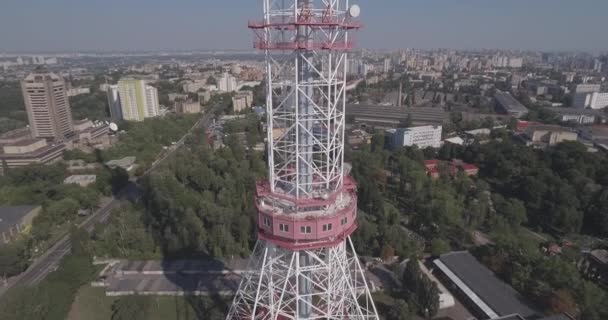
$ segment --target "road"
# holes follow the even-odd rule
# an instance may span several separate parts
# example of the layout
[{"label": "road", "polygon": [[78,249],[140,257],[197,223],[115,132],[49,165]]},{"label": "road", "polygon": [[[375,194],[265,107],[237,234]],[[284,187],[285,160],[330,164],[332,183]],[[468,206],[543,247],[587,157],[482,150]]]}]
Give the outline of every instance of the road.
[{"label": "road", "polygon": [[[62,258],[70,252],[71,246],[69,235],[66,235],[33,262],[26,271],[8,280],[5,285],[0,287],[0,297],[11,288],[15,286],[30,286],[38,284],[41,281],[50,273],[57,269]],[[79,225],[80,228],[85,228],[88,232],[92,231],[97,222],[105,222],[111,214],[113,208],[119,205],[120,202],[134,194],[138,195],[136,183],[131,183],[121,191],[118,195],[111,198],[111,200],[104,204]],[[152,172],[183,145],[186,138],[193,133],[195,129],[208,127],[215,114],[215,112],[220,106],[216,106],[206,113],[175,143],[174,147],[162,154],[140,178],[144,177]]]}]

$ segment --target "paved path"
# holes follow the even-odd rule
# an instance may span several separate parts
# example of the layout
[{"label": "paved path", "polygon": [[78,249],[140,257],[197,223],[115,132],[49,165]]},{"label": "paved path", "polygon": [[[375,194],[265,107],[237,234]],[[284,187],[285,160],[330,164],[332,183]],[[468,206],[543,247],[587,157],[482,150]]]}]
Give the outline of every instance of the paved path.
[{"label": "paved path", "polygon": [[[38,284],[41,281],[50,273],[57,269],[62,258],[70,252],[71,248],[69,233],[63,237],[30,265],[28,269],[19,275],[9,279],[5,285],[0,287],[0,297],[11,288],[15,286],[30,286]],[[114,197],[91,215],[83,222],[78,226],[85,229],[90,233],[98,222],[104,223],[108,219],[114,207],[118,206],[122,199],[133,192],[132,188],[136,188],[136,184],[132,183],[120,192],[117,197]],[[214,113],[219,106],[216,106],[204,115],[188,131],[175,145],[171,150],[162,154],[142,176],[143,177],[147,175],[157,168],[163,161],[173,154],[183,145],[186,138],[197,128],[206,128],[214,117]]]}]

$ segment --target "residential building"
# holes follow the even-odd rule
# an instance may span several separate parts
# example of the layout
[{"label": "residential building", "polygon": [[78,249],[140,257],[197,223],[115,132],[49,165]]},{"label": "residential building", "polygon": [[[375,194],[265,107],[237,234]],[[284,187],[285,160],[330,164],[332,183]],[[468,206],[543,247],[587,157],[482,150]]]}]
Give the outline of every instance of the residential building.
[{"label": "residential building", "polygon": [[[479,172],[479,168],[472,164],[466,163],[461,160],[457,159],[453,159],[452,161],[446,163],[447,170],[447,174],[451,176],[455,176],[460,170],[467,176],[477,176]],[[434,160],[425,160],[424,162],[425,168],[427,175],[434,179],[440,178],[440,169],[439,165],[442,164],[440,160],[432,159]]]},{"label": "residential building", "polygon": [[557,114],[562,122],[569,122],[581,124],[591,124],[595,123],[596,119],[602,116],[601,111],[586,109],[565,108],[561,107],[549,107],[545,109]]},{"label": "residential building", "polygon": [[235,95],[232,99],[234,112],[239,112],[246,109],[251,108],[253,101],[253,92],[249,91],[242,91]]},{"label": "residential building", "polygon": [[384,60],[383,67],[383,71],[384,73],[388,73],[391,69],[391,59],[389,58],[385,58]]},{"label": "residential building", "polygon": [[226,72],[225,72],[219,80],[218,83],[218,90],[221,92],[233,92],[238,90],[236,79],[235,77],[230,74]]},{"label": "residential building", "polygon": [[64,184],[74,184],[78,185],[82,187],[87,187],[87,186],[96,182],[96,175],[71,175],[64,180]]},{"label": "residential building", "polygon": [[438,148],[441,146],[442,126],[418,126],[420,127],[401,128],[389,130],[392,135],[392,147],[397,148],[407,146],[416,146],[421,149],[429,147]]},{"label": "residential building", "polygon": [[575,93],[572,104],[574,108],[585,109],[585,108],[596,109],[602,109],[608,106],[608,92],[603,93],[595,92],[590,93]]},{"label": "residential building", "polygon": [[200,80],[196,80],[198,81],[190,81],[183,84],[183,91],[189,93],[195,93],[207,87],[207,85],[206,81]]},{"label": "residential building", "polygon": [[146,118],[158,116],[160,112],[157,89],[146,84],[144,80],[129,78],[124,78],[118,82],[120,101],[122,112],[122,119],[130,121],[142,121]]},{"label": "residential building", "polygon": [[121,99],[120,101],[119,86],[117,85],[110,85],[106,87],[107,99],[111,117],[112,121],[119,121],[123,119],[122,114]]},{"label": "residential building", "polygon": [[494,98],[495,98],[497,111],[511,116],[517,118],[521,117],[528,113],[528,109],[510,94],[511,93],[506,92],[496,91]]},{"label": "residential building", "polygon": [[201,106],[199,102],[190,100],[186,101],[181,101],[181,100],[175,102],[175,109],[176,113],[189,114],[200,113],[201,111]]},{"label": "residential building", "polygon": [[24,206],[0,206],[0,243],[4,244],[9,243],[15,239],[21,234],[27,231],[30,227],[33,220],[42,210],[40,206],[22,205]]},{"label": "residential building", "polygon": [[211,92],[207,91],[201,91],[203,92],[198,92],[198,96],[199,102],[200,104],[204,104],[208,102],[210,100],[211,96]]},{"label": "residential building", "polygon": [[541,145],[552,146],[565,141],[577,141],[578,137],[578,133],[568,128],[555,125],[534,125],[528,127],[525,131],[525,135],[528,140],[528,145]]},{"label": "residential building", "polygon": [[579,84],[575,87],[574,92],[574,93],[578,94],[579,93],[588,93],[599,92],[601,89],[601,85],[597,84]]},{"label": "residential building", "polygon": [[21,82],[22,93],[27,113],[31,131],[34,138],[43,138],[48,140],[63,141],[69,139],[73,134],[73,129],[72,116],[68,98],[64,79],[53,73],[38,69],[25,77]]}]

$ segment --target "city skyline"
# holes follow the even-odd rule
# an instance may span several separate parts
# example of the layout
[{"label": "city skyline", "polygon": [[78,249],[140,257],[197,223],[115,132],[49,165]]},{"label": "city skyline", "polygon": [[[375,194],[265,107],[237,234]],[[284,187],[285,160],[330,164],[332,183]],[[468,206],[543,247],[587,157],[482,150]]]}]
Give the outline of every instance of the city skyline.
[{"label": "city skyline", "polygon": [[[231,2],[181,0],[168,2],[163,0],[120,2],[116,0],[79,2],[70,0],[60,0],[49,3],[39,0],[24,2],[8,2],[0,14],[1,52],[125,51],[235,50],[251,50],[251,35],[244,22],[255,18],[259,10],[257,1],[236,0]],[[357,40],[359,48],[392,49],[409,47],[425,49],[431,48],[478,49],[484,48],[559,51],[608,51],[608,43],[602,40],[602,12],[608,11],[608,2],[599,0],[568,1],[564,0],[511,1],[463,0],[456,1],[440,0],[386,0],[380,1],[362,0],[356,2],[362,6],[365,26]]]}]

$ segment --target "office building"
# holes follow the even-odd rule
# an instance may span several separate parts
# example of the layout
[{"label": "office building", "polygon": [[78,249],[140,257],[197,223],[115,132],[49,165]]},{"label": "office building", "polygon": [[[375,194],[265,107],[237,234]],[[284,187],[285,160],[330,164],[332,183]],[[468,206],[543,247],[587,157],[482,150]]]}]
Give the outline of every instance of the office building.
[{"label": "office building", "polygon": [[528,113],[528,109],[510,94],[511,93],[498,91],[495,94],[496,105],[497,111],[502,113],[507,114],[513,117],[519,118]]},{"label": "office building", "polygon": [[157,89],[146,84],[144,80],[125,78],[127,79],[121,79],[118,83],[118,88],[122,115],[122,119],[130,121],[142,121],[146,118],[155,117],[159,115],[159,105]]},{"label": "office building", "polygon": [[73,134],[73,129],[72,116],[66,89],[65,80],[53,73],[40,70],[36,70],[24,78],[21,83],[22,92],[30,126],[32,137],[58,141],[63,141],[69,139]]},{"label": "office building", "polygon": [[608,93],[590,92],[588,93],[576,93],[573,98],[572,104],[574,108],[583,109],[589,108],[592,109],[602,109],[608,106]]},{"label": "office building", "polygon": [[221,92],[232,92],[237,91],[237,83],[235,77],[228,73],[224,73],[218,82],[218,90]]},{"label": "office building", "polygon": [[50,144],[44,139],[34,139],[29,138],[4,145],[0,151],[0,161],[8,168],[15,168],[28,166],[34,164],[50,164],[62,159],[63,153],[66,149],[66,145],[63,143],[54,143]]},{"label": "office building", "polygon": [[392,135],[391,139],[393,148],[396,148],[408,146],[416,146],[421,149],[429,147],[435,148],[439,148],[441,144],[442,126],[418,126],[420,127],[401,128],[388,130]]},{"label": "office building", "polygon": [[122,111],[120,99],[119,89],[119,85],[111,85],[106,88],[107,99],[111,117],[112,121],[117,121],[122,120]]}]

